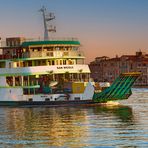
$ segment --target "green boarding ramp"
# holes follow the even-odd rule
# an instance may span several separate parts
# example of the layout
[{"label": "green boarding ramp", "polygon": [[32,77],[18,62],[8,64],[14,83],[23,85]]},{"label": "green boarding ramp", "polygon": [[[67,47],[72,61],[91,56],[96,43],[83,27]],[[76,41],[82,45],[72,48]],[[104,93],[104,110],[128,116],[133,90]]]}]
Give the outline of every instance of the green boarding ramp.
[{"label": "green boarding ramp", "polygon": [[104,102],[117,100],[128,99],[129,97],[132,93],[131,88],[136,80],[140,75],[142,73],[138,72],[131,72],[127,73],[124,73],[120,74],[118,78],[115,80],[111,86],[107,88],[103,91],[99,93],[94,93],[93,100],[96,102],[102,102],[102,103]]}]

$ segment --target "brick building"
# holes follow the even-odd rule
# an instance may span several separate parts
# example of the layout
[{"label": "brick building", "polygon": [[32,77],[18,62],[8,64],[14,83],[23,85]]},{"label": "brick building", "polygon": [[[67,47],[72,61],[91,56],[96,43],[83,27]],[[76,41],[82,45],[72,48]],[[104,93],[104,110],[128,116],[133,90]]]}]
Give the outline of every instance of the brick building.
[{"label": "brick building", "polygon": [[133,72],[138,71],[142,72],[142,74],[136,82],[135,85],[148,85],[148,54],[147,54],[143,52],[139,51],[138,53],[137,51],[135,55],[124,55],[120,57],[111,58],[103,56],[104,57],[96,57],[94,61],[89,64],[91,72],[92,73],[91,76],[94,80],[100,82],[104,81],[108,81],[112,83],[117,76],[121,73],[126,72]]}]

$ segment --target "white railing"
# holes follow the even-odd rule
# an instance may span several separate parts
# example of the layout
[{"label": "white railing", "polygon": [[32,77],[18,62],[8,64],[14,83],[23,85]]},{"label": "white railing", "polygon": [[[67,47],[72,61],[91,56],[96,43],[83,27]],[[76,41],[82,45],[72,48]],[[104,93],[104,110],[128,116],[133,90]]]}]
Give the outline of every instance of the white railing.
[{"label": "white railing", "polygon": [[[53,38],[54,37],[50,38],[46,41],[62,41],[60,40],[65,41],[80,41],[76,38],[72,37],[57,37]],[[44,39],[42,38],[26,38],[25,41],[44,41]]]}]

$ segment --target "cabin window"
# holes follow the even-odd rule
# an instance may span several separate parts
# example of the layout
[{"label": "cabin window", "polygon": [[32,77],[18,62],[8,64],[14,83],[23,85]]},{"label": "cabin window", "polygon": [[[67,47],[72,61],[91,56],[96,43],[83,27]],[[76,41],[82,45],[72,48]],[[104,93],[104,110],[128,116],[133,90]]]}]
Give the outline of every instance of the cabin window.
[{"label": "cabin window", "polygon": [[64,64],[63,63],[62,59],[61,61],[60,59],[60,65]]},{"label": "cabin window", "polygon": [[0,62],[0,68],[5,68],[5,62]]},{"label": "cabin window", "polygon": [[15,86],[21,86],[20,79],[19,75],[18,77],[15,77]]},{"label": "cabin window", "polygon": [[57,66],[59,62],[57,61],[59,60],[56,60],[56,64]]},{"label": "cabin window", "polygon": [[55,65],[55,63],[53,59],[52,61],[52,65]]},{"label": "cabin window", "polygon": [[68,48],[65,47],[64,50],[67,51],[68,51]]},{"label": "cabin window", "polygon": [[70,54],[67,52],[63,52],[63,56],[68,56]]},{"label": "cabin window", "polygon": [[45,101],[50,101],[50,99],[49,98],[45,98]]},{"label": "cabin window", "polygon": [[32,66],[32,61],[28,61],[28,66]]},{"label": "cabin window", "polygon": [[73,74],[73,78],[76,80],[78,76],[76,75],[78,74]]},{"label": "cabin window", "polygon": [[33,98],[29,98],[28,101],[31,102],[33,101]]},{"label": "cabin window", "polygon": [[78,48],[77,47],[73,47],[73,50],[78,50]]},{"label": "cabin window", "polygon": [[12,76],[10,77],[6,77],[6,82],[9,86],[13,86],[13,77]]},{"label": "cabin window", "polygon": [[82,74],[82,79],[85,80],[86,80],[87,76],[86,78],[86,74]]},{"label": "cabin window", "polygon": [[66,60],[63,60],[63,65],[66,65]]},{"label": "cabin window", "polygon": [[[19,67],[19,62],[17,62],[17,67]],[[10,66],[11,68],[11,64],[9,62]]]},{"label": "cabin window", "polygon": [[46,65],[46,60],[43,60],[42,63],[42,65]]},{"label": "cabin window", "polygon": [[48,65],[51,65],[51,61],[48,61]]},{"label": "cabin window", "polygon": [[52,57],[53,56],[53,52],[50,52],[50,56]]},{"label": "cabin window", "polygon": [[50,51],[53,51],[53,48],[49,48]]},{"label": "cabin window", "polygon": [[41,66],[41,61],[38,61],[38,66]]},{"label": "cabin window", "polygon": [[68,65],[73,65],[74,63],[74,61],[70,59],[68,61]]},{"label": "cabin window", "polygon": [[70,48],[69,46],[68,50],[72,50],[71,46]]},{"label": "cabin window", "polygon": [[45,52],[47,52],[47,49],[45,48],[42,50]]},{"label": "cabin window", "polygon": [[56,47],[56,50],[60,50],[60,48],[58,47]]},{"label": "cabin window", "polygon": [[75,97],[75,100],[78,101],[80,100],[80,97]]}]

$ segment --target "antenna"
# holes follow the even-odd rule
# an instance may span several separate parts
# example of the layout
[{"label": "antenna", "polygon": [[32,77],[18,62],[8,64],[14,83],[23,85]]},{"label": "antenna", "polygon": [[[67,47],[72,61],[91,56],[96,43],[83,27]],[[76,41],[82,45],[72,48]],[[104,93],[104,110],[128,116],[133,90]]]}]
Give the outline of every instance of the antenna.
[{"label": "antenna", "polygon": [[51,24],[50,23],[51,21],[55,19],[54,13],[48,13],[47,14],[46,9],[44,6],[38,11],[42,12],[44,25],[44,40],[49,40],[48,32],[56,32],[56,26],[54,26]]}]

